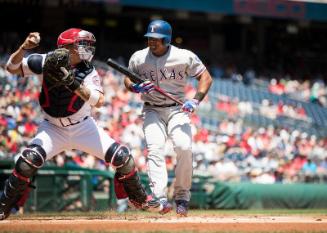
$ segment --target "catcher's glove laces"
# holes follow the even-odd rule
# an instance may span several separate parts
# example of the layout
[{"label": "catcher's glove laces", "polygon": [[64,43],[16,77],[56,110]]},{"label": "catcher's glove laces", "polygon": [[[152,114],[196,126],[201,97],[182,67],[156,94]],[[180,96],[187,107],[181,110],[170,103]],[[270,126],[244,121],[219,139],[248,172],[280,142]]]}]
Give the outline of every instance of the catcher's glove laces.
[{"label": "catcher's glove laces", "polygon": [[63,80],[64,83],[68,83],[65,85],[69,85],[68,86],[72,84],[74,81],[75,80],[68,77],[73,74],[70,73],[72,72],[70,72],[64,67],[60,67],[60,69],[64,75]]}]

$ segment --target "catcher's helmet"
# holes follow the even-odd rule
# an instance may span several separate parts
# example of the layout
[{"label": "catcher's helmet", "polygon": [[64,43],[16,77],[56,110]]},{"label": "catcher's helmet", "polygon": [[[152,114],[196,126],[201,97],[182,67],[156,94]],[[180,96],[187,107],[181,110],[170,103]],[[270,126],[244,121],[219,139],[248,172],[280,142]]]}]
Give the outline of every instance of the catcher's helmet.
[{"label": "catcher's helmet", "polygon": [[148,37],[160,39],[163,39],[165,45],[169,45],[171,43],[172,31],[171,25],[167,22],[163,20],[154,20],[153,22],[152,20],[148,26],[147,33],[143,36]]},{"label": "catcher's helmet", "polygon": [[85,60],[89,61],[93,58],[95,51],[95,47],[94,45],[96,41],[95,36],[90,32],[77,28],[70,28],[60,34],[57,40],[57,44],[58,48],[60,48],[66,45],[72,44],[77,47],[76,48],[78,52],[81,59],[81,60]]}]

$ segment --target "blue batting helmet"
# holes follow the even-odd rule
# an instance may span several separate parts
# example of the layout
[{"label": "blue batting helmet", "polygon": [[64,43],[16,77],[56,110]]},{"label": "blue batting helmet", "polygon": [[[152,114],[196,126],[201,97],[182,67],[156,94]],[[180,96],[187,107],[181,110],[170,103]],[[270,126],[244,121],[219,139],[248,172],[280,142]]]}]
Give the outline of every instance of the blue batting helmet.
[{"label": "blue batting helmet", "polygon": [[162,39],[164,40],[164,44],[167,45],[171,43],[172,31],[171,25],[167,22],[162,20],[154,20],[153,22],[152,20],[148,26],[147,33],[143,36],[153,38]]}]

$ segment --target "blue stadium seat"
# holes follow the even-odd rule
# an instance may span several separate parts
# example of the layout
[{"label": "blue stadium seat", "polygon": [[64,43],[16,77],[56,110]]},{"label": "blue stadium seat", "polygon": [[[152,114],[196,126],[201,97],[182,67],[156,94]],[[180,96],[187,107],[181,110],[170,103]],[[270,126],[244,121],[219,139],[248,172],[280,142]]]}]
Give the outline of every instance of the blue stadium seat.
[{"label": "blue stadium seat", "polygon": [[[292,99],[285,95],[280,96],[275,94],[270,93],[266,90],[260,90],[251,86],[246,86],[242,83],[234,82],[230,80],[222,79],[216,79],[213,83],[212,87],[209,92],[209,99],[213,102],[213,106],[218,100],[218,96],[223,95],[228,96],[232,98],[237,97],[241,101],[248,101],[260,105],[265,98],[276,105],[281,101],[285,104],[296,106],[300,105],[303,106],[309,118],[311,118],[313,123],[310,127],[302,127],[304,131],[310,131],[310,134],[316,133],[323,134],[327,135],[327,109],[321,107],[315,104],[303,102],[298,100]],[[306,123],[295,119],[291,120],[290,118],[283,118],[279,117],[276,121],[259,115],[249,115],[244,117],[244,120],[250,122],[260,125],[265,126],[269,124],[272,125],[278,125],[291,128],[299,128],[302,124]],[[200,121],[211,127],[215,127],[216,125],[215,119],[203,119]],[[196,83],[195,81],[192,81],[192,85]]]}]

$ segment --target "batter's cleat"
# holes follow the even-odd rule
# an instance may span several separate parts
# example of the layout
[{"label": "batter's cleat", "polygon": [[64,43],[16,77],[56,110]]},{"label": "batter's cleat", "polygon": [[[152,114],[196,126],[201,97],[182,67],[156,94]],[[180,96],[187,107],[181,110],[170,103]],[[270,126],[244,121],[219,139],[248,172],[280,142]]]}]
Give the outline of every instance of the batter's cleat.
[{"label": "batter's cleat", "polygon": [[176,205],[176,212],[179,217],[187,217],[188,210],[189,206],[189,202],[184,200],[177,200],[175,201]]},{"label": "batter's cleat", "polygon": [[160,209],[159,213],[163,215],[169,213],[173,208],[172,206],[167,200],[163,199],[161,200],[160,201]]}]

